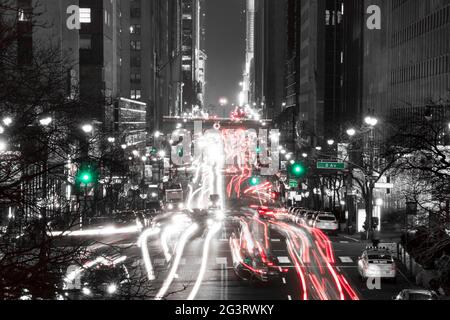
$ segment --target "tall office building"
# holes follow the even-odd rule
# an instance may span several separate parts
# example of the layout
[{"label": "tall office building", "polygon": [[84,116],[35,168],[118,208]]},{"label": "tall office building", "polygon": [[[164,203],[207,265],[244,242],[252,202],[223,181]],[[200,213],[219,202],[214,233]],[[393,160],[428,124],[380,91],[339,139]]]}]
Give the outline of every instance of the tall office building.
[{"label": "tall office building", "polygon": [[164,116],[180,115],[181,105],[181,90],[182,86],[181,71],[181,0],[168,1],[160,0],[149,1],[141,0],[122,0],[121,4],[123,17],[121,42],[122,52],[121,77],[121,96],[130,99],[140,101],[147,104],[147,119],[149,132],[159,129]]},{"label": "tall office building", "polygon": [[298,88],[298,96],[299,123],[297,128],[300,138],[300,146],[311,147],[322,144],[329,138],[337,136],[341,106],[342,70],[342,53],[343,27],[342,0],[312,1],[313,0],[300,1],[299,13],[300,17],[299,27],[300,45],[298,60],[296,65],[299,79]]},{"label": "tall office building", "polygon": [[252,90],[251,85],[251,73],[254,68],[254,54],[255,32],[254,34],[255,26],[255,0],[246,0],[246,42],[245,63],[243,75],[242,92],[242,101],[241,101],[244,105],[253,102],[253,99],[251,95]]},{"label": "tall office building", "polygon": [[205,17],[203,15],[205,11],[205,2],[198,0],[182,0],[182,60],[183,88],[182,92],[183,96],[183,112],[191,112],[195,107],[204,108],[204,103],[205,89],[206,83],[204,78],[206,63],[206,54],[201,46],[205,42],[201,40],[204,38],[204,27],[202,27]]},{"label": "tall office building", "polygon": [[274,119],[286,140],[281,142],[293,150],[313,147],[336,135],[339,129],[342,104],[341,100],[343,64],[343,27],[342,0],[331,0],[323,1],[307,0],[303,1],[291,0],[284,1],[256,0],[254,38],[254,69],[251,83],[254,102],[264,108],[265,115]]},{"label": "tall office building", "polygon": [[[450,98],[450,48],[447,37],[450,33],[450,0],[432,1],[422,1],[418,0],[396,1],[381,0],[369,2],[367,1],[345,0],[346,21],[345,60],[345,101],[346,113],[356,114],[360,120],[371,109],[380,117],[389,116],[406,119],[413,113],[425,113],[429,105],[445,104]],[[378,5],[381,10],[381,30],[369,30],[366,26],[366,10],[369,5]]]},{"label": "tall office building", "polygon": [[79,32],[80,50],[79,66],[80,70],[80,98],[85,101],[89,101],[92,106],[91,110],[88,115],[82,115],[89,120],[96,120],[101,122],[110,129],[112,125],[112,113],[114,102],[119,93],[120,85],[120,57],[121,13],[118,0],[109,1],[99,0],[80,0],[79,4],[87,16],[83,18],[89,20],[89,23],[83,23]]}]

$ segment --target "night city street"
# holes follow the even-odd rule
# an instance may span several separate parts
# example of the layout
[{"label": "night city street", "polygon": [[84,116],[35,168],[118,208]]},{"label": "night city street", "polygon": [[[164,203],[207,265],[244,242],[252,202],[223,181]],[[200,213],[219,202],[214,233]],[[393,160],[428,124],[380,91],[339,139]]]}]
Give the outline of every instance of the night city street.
[{"label": "night city street", "polygon": [[[201,318],[216,316],[274,316],[284,310],[276,302],[315,301],[348,301],[398,304],[398,300],[450,300],[450,0],[0,0],[0,301],[39,300],[64,300],[151,301],[151,306],[176,302],[170,316]],[[208,301],[221,301],[221,307],[208,307]]]}]

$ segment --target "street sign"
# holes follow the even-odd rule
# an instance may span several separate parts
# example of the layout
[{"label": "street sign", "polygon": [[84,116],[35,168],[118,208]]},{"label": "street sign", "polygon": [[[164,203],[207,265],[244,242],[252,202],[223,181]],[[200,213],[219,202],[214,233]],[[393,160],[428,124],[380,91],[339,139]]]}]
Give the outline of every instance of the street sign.
[{"label": "street sign", "polygon": [[298,181],[296,180],[291,179],[289,182],[289,186],[292,188],[297,188],[298,186]]},{"label": "street sign", "polygon": [[317,165],[317,169],[336,170],[344,170],[345,168],[345,163],[341,162],[318,162]]},{"label": "street sign", "polygon": [[392,189],[394,188],[394,184],[390,183],[376,183],[375,186],[376,189]]}]

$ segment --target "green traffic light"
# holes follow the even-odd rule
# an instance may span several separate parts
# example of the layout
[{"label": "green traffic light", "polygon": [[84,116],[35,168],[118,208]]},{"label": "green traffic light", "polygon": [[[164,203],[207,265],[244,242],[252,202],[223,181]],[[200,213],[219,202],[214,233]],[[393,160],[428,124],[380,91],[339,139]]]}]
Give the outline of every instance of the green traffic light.
[{"label": "green traffic light", "polygon": [[305,167],[301,164],[294,164],[291,169],[292,174],[296,176],[300,176],[304,174],[306,170],[305,171]]},{"label": "green traffic light", "polygon": [[256,148],[256,153],[259,154],[261,153],[261,148],[259,147]]},{"label": "green traffic light", "polygon": [[252,186],[256,186],[260,184],[260,178],[256,177],[252,177],[250,180],[250,185]]}]

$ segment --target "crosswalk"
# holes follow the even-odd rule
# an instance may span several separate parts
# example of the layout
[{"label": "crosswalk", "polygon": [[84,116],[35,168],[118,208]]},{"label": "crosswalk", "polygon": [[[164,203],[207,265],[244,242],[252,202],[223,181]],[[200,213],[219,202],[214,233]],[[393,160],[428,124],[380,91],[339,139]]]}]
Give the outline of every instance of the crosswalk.
[{"label": "crosswalk", "polygon": [[[197,257],[194,257],[190,258],[183,258],[181,259],[179,264],[182,266],[187,265],[201,265],[202,261],[202,259]],[[215,261],[212,263],[220,266],[221,265],[226,265],[231,266],[233,261],[231,257],[216,257]],[[280,256],[276,258],[281,266],[286,265],[291,265],[292,263],[289,257],[285,256]],[[157,258],[152,260],[152,264],[155,266],[165,266],[167,265],[167,261],[165,259],[161,258]]]}]

